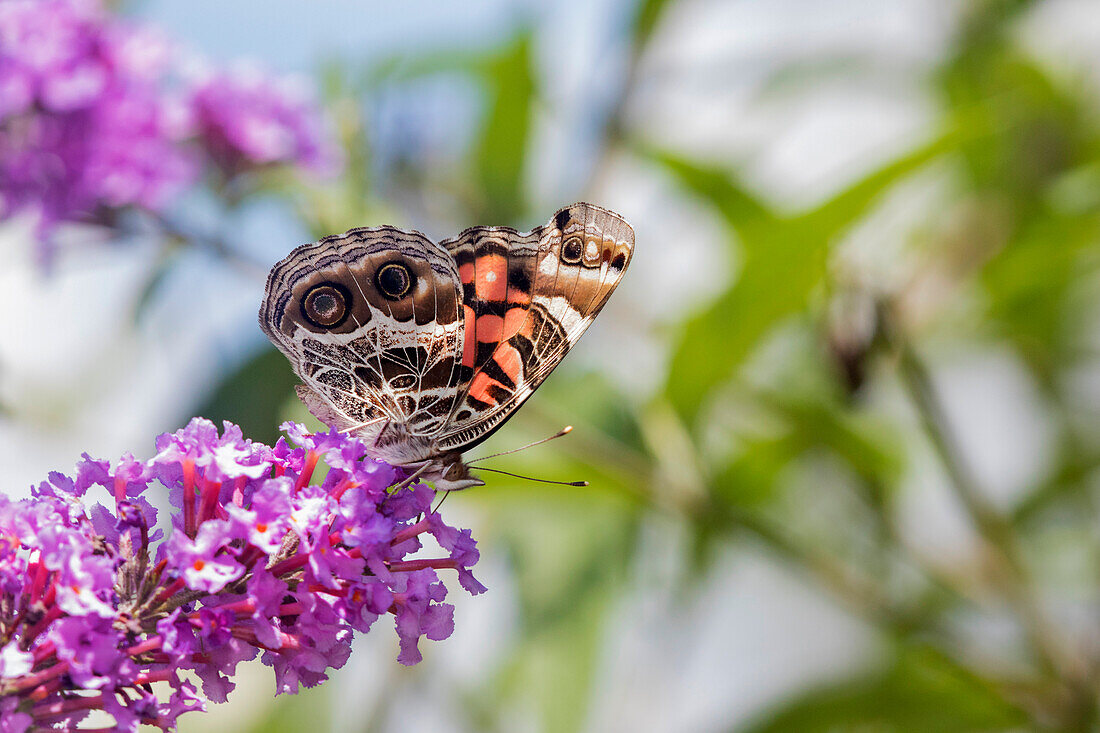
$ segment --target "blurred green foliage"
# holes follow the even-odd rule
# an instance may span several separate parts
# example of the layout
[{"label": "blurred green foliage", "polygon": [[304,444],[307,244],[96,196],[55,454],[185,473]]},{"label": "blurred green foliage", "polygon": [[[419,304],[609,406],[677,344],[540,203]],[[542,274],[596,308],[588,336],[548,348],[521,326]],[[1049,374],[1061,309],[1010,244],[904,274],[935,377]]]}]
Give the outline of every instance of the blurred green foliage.
[{"label": "blurred green foliage", "polygon": [[751,733],[780,733],[786,731],[821,732],[843,730],[895,731],[921,731],[927,733],[942,733],[1015,729],[1026,724],[1026,716],[1007,708],[981,679],[967,674],[930,649],[901,649],[884,669],[847,681],[810,692],[792,701],[783,709],[757,724],[731,729]]},{"label": "blurred green foliage", "polygon": [[[506,713],[517,700],[535,701],[544,731],[562,733],[585,729],[604,633],[621,604],[643,541],[639,530],[648,517],[672,518],[693,537],[680,592],[690,595],[714,570],[715,552],[740,540],[764,550],[870,624],[882,636],[884,652],[857,675],[790,697],[751,721],[730,720],[728,731],[866,731],[1091,730],[1096,728],[1100,660],[1053,619],[1045,600],[1053,590],[1044,549],[1055,530],[1100,567],[1100,540],[1091,480],[1100,464],[1100,434],[1071,377],[1095,366],[1094,326],[1100,258],[1100,131],[1095,94],[1048,71],[1021,47],[1014,26],[1035,2],[972,2],[928,86],[941,111],[923,143],[802,212],[779,211],[748,187],[739,171],[656,146],[624,114],[645,49],[675,4],[669,0],[642,0],[625,37],[632,44],[620,99],[611,101],[600,155],[627,157],[659,168],[672,184],[710,210],[726,228],[733,269],[726,290],[675,328],[664,387],[641,403],[598,374],[562,369],[512,422],[509,445],[574,422],[583,438],[502,460],[499,466],[541,476],[590,479],[590,489],[545,488],[497,479],[457,500],[477,507],[483,522],[474,532],[492,555],[507,558],[516,575],[521,628],[507,657],[485,686],[461,691],[469,729],[507,730]],[[369,223],[398,208],[379,184],[361,100],[381,87],[441,74],[463,74],[481,90],[479,123],[460,170],[416,172],[421,189],[451,192],[458,222],[528,225],[546,214],[529,210],[525,176],[531,155],[533,114],[541,93],[529,28],[485,53],[425,53],[356,73],[335,63],[327,82],[350,161],[341,183],[301,194],[301,212],[317,234]],[[945,346],[1007,350],[1025,366],[1058,435],[1044,479],[1007,510],[993,506],[971,475],[924,357],[944,353]],[[888,233],[914,255],[902,287],[869,288],[835,264],[847,237],[899,186],[934,169],[950,195],[942,215],[917,231]],[[984,560],[980,567],[943,568],[912,550],[898,533],[898,490],[916,451],[935,453],[973,529]],[[266,439],[291,397],[292,377],[284,360],[265,350],[228,378],[202,412],[240,422],[252,436]],[[1009,616],[1011,670],[980,653],[959,617]],[[802,501],[791,472],[823,467],[815,502]],[[822,522],[812,514],[826,501],[854,507],[844,522]],[[891,389],[905,396],[910,420],[873,397]],[[854,304],[870,324],[860,329],[837,316],[837,304]],[[941,288],[933,305],[915,303],[913,291],[932,280]],[[777,73],[787,94],[798,93],[797,69]],[[851,65],[824,59],[816,67],[851,74]],[[641,240],[638,257],[653,256],[662,243]],[[1095,576],[1074,579],[1094,591]],[[780,343],[783,359],[767,356]]]}]

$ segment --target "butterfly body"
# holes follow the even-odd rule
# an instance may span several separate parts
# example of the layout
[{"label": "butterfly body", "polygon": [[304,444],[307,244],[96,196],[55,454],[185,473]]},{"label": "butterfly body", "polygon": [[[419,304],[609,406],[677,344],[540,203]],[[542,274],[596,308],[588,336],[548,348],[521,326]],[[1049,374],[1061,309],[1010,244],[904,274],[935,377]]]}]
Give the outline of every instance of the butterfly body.
[{"label": "butterfly body", "polygon": [[423,471],[422,477],[447,490],[479,484],[460,456],[500,427],[545,379],[595,317],[621,279],[633,252],[633,229],[617,214],[586,203],[560,209],[547,224],[524,234],[507,227],[474,227],[438,244],[418,232],[387,226],[355,229],[299,247],[272,268],[259,318],[264,332],[288,358],[303,383],[297,392],[309,410],[325,424],[358,433],[379,459]]}]

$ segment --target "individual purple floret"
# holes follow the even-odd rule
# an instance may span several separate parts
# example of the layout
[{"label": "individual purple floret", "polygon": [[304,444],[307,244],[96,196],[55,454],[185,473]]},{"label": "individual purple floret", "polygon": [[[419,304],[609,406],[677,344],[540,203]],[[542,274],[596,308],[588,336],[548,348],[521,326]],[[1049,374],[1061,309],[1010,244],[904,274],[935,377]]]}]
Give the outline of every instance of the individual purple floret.
[{"label": "individual purple floret", "polygon": [[[311,435],[297,424],[283,426],[297,448],[281,439],[274,448],[248,440],[229,422],[220,434],[211,422],[197,417],[187,427],[156,439],[157,456],[144,463],[128,455],[113,464],[83,456],[73,477],[56,474],[32,490],[32,499],[14,502],[0,494],[0,733],[19,733],[38,728],[73,728],[95,709],[112,715],[117,730],[135,731],[143,724],[173,729],[179,714],[227,699],[237,664],[257,656],[274,669],[277,694],[324,682],[327,669],[343,666],[350,654],[353,633],[367,631],[382,615],[393,615],[403,665],[420,661],[419,639],[446,639],[453,631],[453,610],[437,571],[452,568],[469,593],[485,591],[469,571],[479,557],[469,531],[450,528],[430,506],[435,493],[423,484],[401,485],[402,471],[367,457],[365,445],[337,431]],[[425,534],[433,535],[447,556],[411,559]],[[174,512],[161,528],[149,500],[166,497]],[[165,681],[173,692],[158,699],[148,684]],[[319,464],[329,467],[322,483],[311,482]]]}]

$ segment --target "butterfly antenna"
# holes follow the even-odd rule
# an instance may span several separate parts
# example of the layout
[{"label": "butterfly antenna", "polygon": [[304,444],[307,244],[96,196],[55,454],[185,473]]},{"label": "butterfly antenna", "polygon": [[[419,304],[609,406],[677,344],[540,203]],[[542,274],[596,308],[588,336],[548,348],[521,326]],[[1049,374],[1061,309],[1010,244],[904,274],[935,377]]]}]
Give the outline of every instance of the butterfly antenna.
[{"label": "butterfly antenna", "polygon": [[[471,466],[481,461],[522,451],[564,436],[571,432],[573,428],[572,426],[566,426],[554,435],[541,439],[520,447],[477,458],[466,462],[466,465]],[[489,469],[478,469],[481,470],[491,470]]]},{"label": "butterfly antenna", "polygon": [[567,486],[584,487],[589,485],[589,481],[575,481],[571,482],[542,479],[514,473],[497,469],[482,467],[478,467],[477,471],[487,471],[506,475],[526,480],[537,482]]}]

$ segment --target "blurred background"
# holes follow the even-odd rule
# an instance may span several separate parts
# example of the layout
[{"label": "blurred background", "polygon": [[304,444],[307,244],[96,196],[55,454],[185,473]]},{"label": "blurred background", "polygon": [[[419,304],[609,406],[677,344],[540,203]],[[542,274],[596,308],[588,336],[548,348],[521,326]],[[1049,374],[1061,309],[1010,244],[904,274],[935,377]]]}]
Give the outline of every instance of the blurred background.
[{"label": "blurred background", "polygon": [[[298,244],[355,226],[395,223],[441,239],[475,223],[536,227],[560,206],[582,199],[616,210],[635,226],[638,247],[629,274],[587,336],[517,416],[475,455],[514,447],[574,424],[571,437],[497,461],[494,467],[592,484],[583,490],[487,476],[487,486],[449,497],[446,516],[478,538],[486,594],[472,599],[456,588],[456,632],[411,669],[396,664],[396,638],[381,627],[358,641],[352,660],[322,687],[274,700],[270,669],[248,667],[229,703],[182,719],[184,731],[642,731],[651,732],[1096,730],[1100,714],[1100,14],[1089,0],[466,0],[338,0],[49,2],[78,20],[25,22],[0,0],[0,462],[13,495],[80,456],[151,455],[154,436],[198,415],[238,422],[252,439],[273,440],[283,419],[305,419],[288,365],[255,325],[266,269]],[[110,65],[82,66],[78,40],[114,37]]]}]

